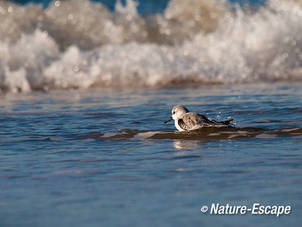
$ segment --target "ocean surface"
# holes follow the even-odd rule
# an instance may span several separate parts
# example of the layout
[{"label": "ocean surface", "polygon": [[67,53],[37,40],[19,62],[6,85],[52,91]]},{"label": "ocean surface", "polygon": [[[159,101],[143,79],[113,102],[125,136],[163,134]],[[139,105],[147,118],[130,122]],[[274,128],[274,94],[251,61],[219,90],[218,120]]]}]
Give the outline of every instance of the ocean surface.
[{"label": "ocean surface", "polygon": [[[302,220],[302,2],[297,0],[239,1],[207,0],[133,1],[97,1],[72,0],[68,1],[0,1],[0,226],[50,226],[227,226],[268,227],[301,226]],[[183,104],[190,110],[216,120],[234,119],[233,127],[221,129],[210,128],[194,132],[176,132],[173,123],[163,124],[171,115],[171,108],[177,104]],[[201,206],[214,203],[250,206],[254,204],[292,206],[291,215],[213,215],[200,213]]]},{"label": "ocean surface", "polygon": [[[215,86],[195,88],[123,91],[98,90],[46,93],[34,93],[1,97],[0,106],[0,220],[1,226],[185,226],[237,226],[280,226],[299,226],[301,222],[302,202],[301,182],[302,164],[302,86],[284,85],[261,85],[241,86]],[[172,123],[167,125],[163,123],[170,115],[172,104],[183,103],[191,110],[219,120],[231,117],[235,119],[236,131],[225,130],[196,135],[174,133],[175,129]],[[218,202],[250,206],[257,202],[268,205],[291,205],[292,213],[288,216],[256,216],[252,215],[230,216],[205,215],[200,212],[200,206]]]}]

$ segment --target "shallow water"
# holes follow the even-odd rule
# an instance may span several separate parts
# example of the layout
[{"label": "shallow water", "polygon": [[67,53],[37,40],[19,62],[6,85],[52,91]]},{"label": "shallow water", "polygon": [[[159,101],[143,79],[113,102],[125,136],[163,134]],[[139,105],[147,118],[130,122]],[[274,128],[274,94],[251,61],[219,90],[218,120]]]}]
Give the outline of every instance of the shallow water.
[{"label": "shallow water", "polygon": [[[302,199],[301,193],[302,141],[301,131],[302,125],[302,85],[282,84],[277,85],[258,84],[250,85],[214,86],[182,89],[106,90],[97,90],[58,91],[48,93],[8,94],[0,96],[0,226],[7,226],[152,226],[234,226],[234,222],[242,226],[297,226],[301,223]],[[197,137],[186,135],[189,140],[179,138],[180,133],[174,133],[174,125],[162,123],[169,117],[172,105],[180,103],[186,105],[189,109],[219,120],[234,118],[237,131],[229,136],[219,137],[204,135]],[[209,206],[212,202],[248,205],[258,202],[269,205],[292,205],[292,213],[288,216],[253,216],[249,214],[240,216],[214,216],[201,214],[200,207],[205,204]],[[252,131],[254,136],[246,136],[247,127]],[[238,133],[244,136],[231,136]],[[152,138],[156,132],[158,138]],[[119,136],[127,134],[132,136]]]}]

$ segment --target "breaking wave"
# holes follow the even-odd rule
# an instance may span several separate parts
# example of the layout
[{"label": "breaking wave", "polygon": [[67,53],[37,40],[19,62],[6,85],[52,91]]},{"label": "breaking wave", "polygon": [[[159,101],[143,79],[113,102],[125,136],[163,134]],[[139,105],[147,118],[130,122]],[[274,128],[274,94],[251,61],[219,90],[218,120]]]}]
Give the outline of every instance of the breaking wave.
[{"label": "breaking wave", "polygon": [[171,0],[163,14],[139,15],[137,11],[137,2],[128,0],[125,6],[118,2],[113,12],[109,11],[104,5],[86,0],[71,0],[69,1],[54,1],[46,10],[38,5],[21,6],[5,1],[0,1],[0,92],[26,92],[36,90],[69,89],[96,87],[153,87],[201,84],[220,84],[281,81],[302,81],[302,0],[269,0],[267,4],[256,9],[248,6],[242,7],[220,0]]}]

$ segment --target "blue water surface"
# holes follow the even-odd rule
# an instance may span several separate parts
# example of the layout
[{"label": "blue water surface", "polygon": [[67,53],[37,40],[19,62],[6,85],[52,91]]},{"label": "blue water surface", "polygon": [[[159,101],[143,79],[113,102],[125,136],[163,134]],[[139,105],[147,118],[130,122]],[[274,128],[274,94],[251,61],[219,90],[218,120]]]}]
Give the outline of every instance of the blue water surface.
[{"label": "blue water surface", "polygon": [[[233,138],[217,140],[147,139],[143,137],[123,138],[109,138],[121,130],[128,129],[140,131],[175,131],[174,125],[162,123],[169,117],[172,105],[182,103],[190,109],[216,119],[235,118],[237,127],[255,127],[267,129],[302,128],[302,87],[290,85],[271,86],[267,85],[214,86],[197,88],[123,91],[110,90],[66,91],[47,93],[34,93],[15,95],[1,95],[0,105],[0,226],[139,226],[171,226],[175,227],[188,226],[272,226],[276,227],[293,226],[300,226],[302,219],[302,183],[301,179],[302,167],[302,135],[260,135],[256,137],[239,139]],[[272,215],[256,216],[250,214],[230,216],[201,214],[200,207],[212,203],[246,205],[251,207],[254,202],[269,205],[290,205],[293,211],[290,215],[278,217]],[[101,137],[104,133],[108,138]]]}]

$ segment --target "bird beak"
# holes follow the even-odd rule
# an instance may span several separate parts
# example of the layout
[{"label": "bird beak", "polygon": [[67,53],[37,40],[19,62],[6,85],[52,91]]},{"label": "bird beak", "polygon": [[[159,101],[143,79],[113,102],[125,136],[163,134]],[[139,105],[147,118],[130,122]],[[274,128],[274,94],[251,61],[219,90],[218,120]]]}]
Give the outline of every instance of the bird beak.
[{"label": "bird beak", "polygon": [[170,121],[174,119],[171,117],[169,119],[164,122],[164,123],[168,123]]}]

